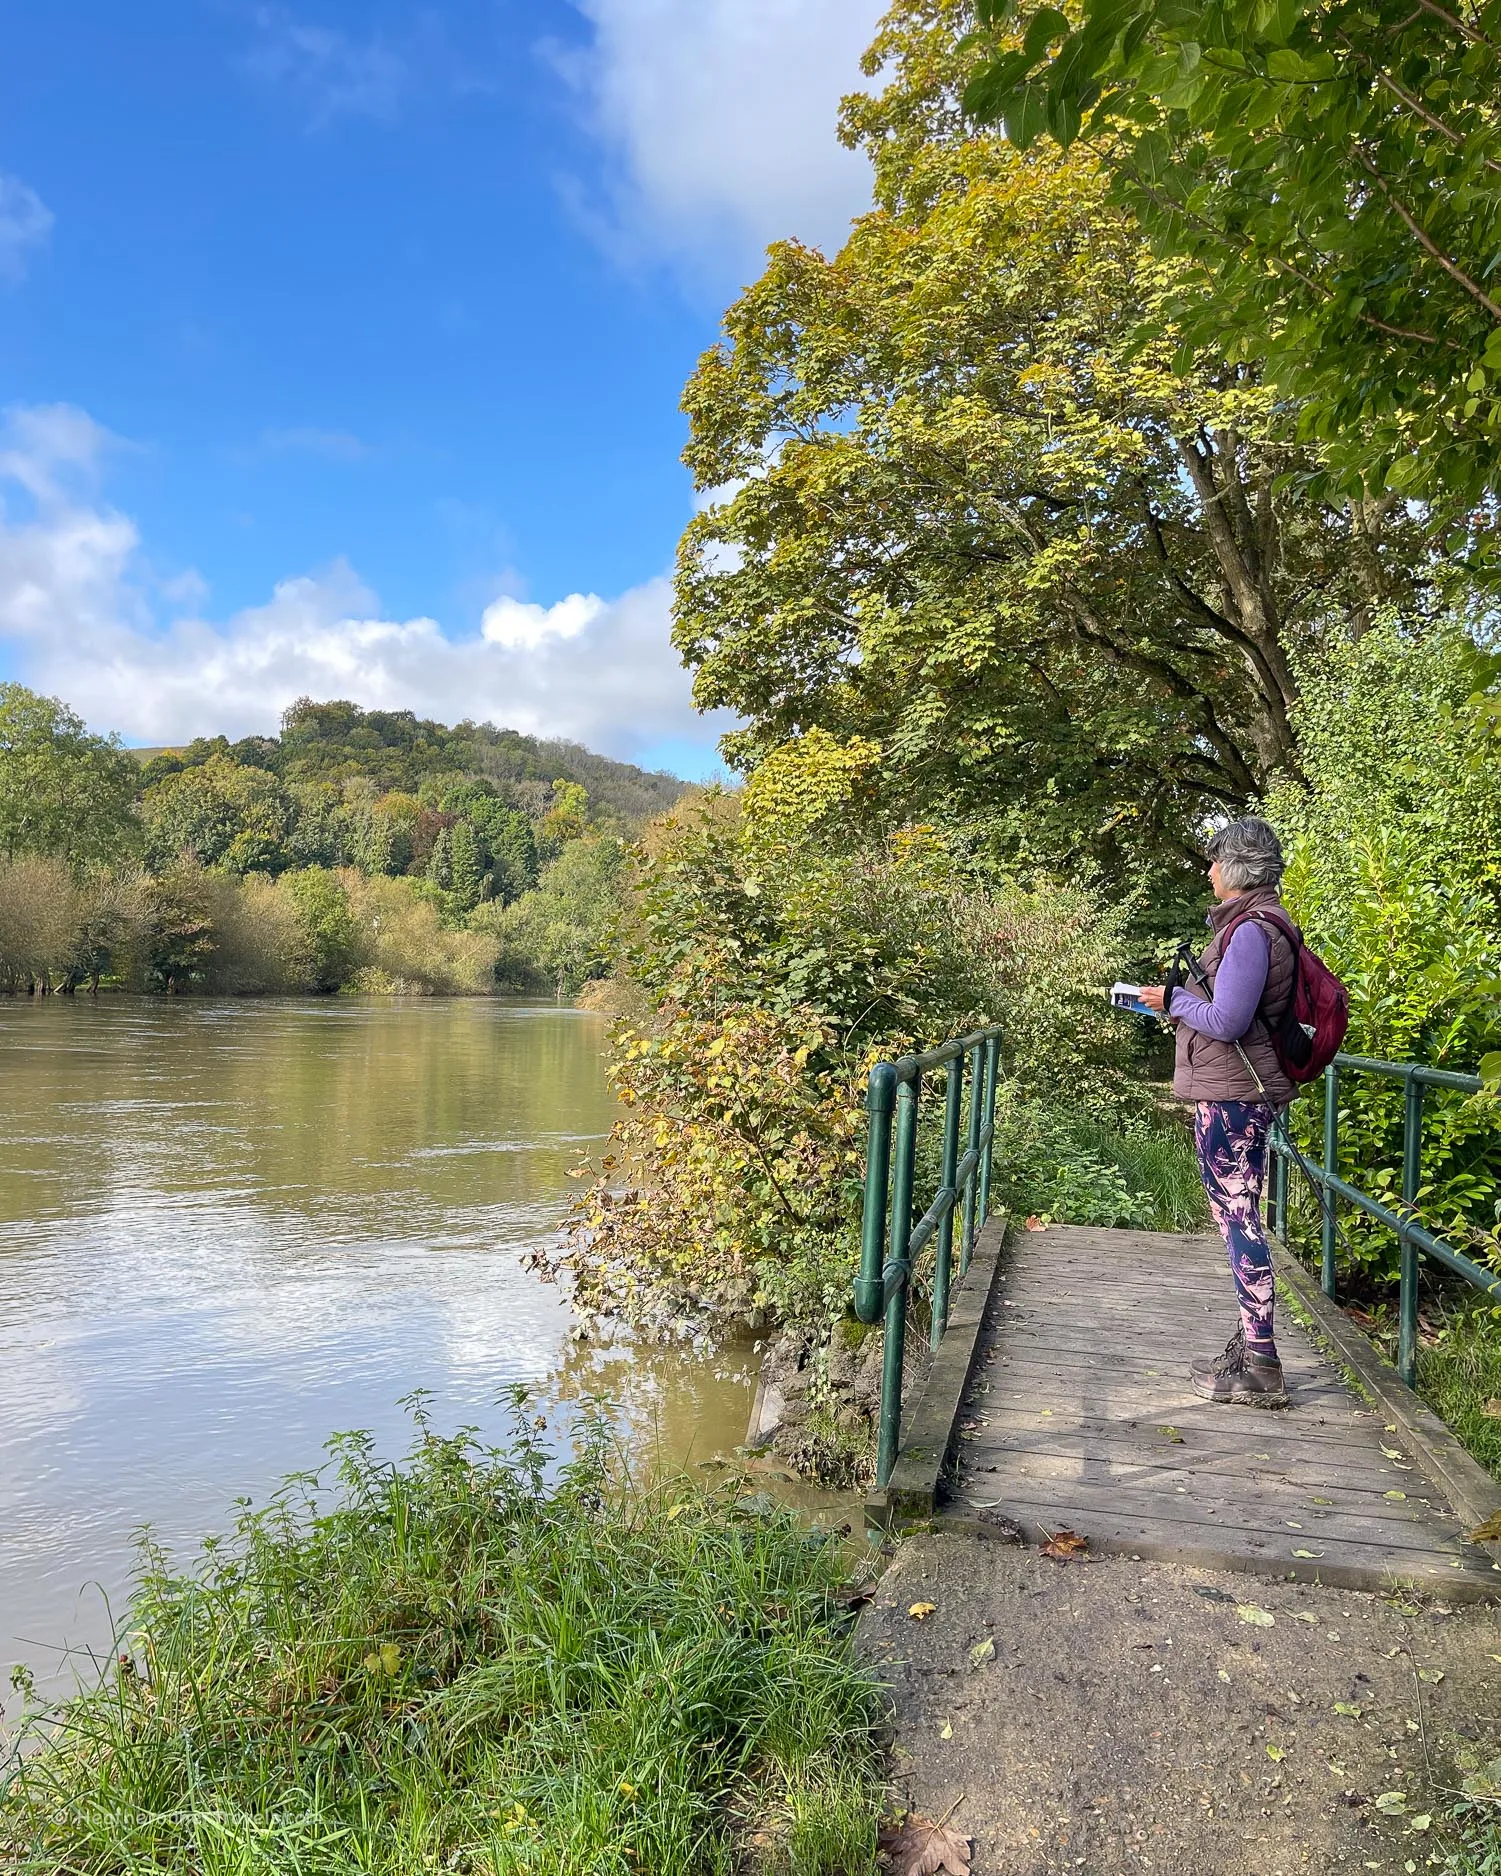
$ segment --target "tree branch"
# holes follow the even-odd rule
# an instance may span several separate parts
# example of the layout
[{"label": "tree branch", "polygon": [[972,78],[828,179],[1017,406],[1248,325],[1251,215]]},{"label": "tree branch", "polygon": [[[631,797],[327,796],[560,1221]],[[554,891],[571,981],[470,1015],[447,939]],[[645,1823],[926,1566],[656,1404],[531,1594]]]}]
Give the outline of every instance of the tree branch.
[{"label": "tree branch", "polygon": [[1497,321],[1501,321],[1501,303],[1496,302],[1447,255],[1436,244],[1386,182],[1364,151],[1357,151],[1357,160],[1370,176],[1409,231],[1429,255],[1480,305]]}]

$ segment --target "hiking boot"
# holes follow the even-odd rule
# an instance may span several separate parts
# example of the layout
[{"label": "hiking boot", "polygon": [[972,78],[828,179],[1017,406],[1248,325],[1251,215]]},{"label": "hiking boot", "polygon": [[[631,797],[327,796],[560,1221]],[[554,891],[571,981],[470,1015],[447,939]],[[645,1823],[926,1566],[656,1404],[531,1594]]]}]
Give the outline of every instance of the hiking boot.
[{"label": "hiking boot", "polygon": [[1266,1357],[1246,1348],[1242,1338],[1236,1338],[1212,1364],[1194,1366],[1190,1379],[1196,1393],[1209,1400],[1271,1408],[1285,1406],[1288,1400],[1280,1361],[1275,1357]]},{"label": "hiking boot", "polygon": [[1220,1355],[1196,1360],[1191,1364],[1190,1377],[1197,1389],[1201,1381],[1221,1377],[1232,1369],[1238,1369],[1243,1361],[1245,1346],[1244,1330],[1242,1325],[1236,1331]]}]

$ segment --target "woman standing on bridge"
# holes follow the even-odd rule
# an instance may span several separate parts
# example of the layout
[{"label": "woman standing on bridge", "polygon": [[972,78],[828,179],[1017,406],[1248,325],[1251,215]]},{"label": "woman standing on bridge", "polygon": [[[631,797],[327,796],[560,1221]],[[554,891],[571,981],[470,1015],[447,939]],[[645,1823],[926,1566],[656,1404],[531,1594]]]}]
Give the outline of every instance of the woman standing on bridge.
[{"label": "woman standing on bridge", "polygon": [[1217,902],[1207,916],[1214,935],[1191,971],[1192,985],[1144,989],[1140,1000],[1166,1013],[1176,1027],[1175,1095],[1194,1104],[1196,1152],[1210,1208],[1226,1244],[1241,1322],[1222,1355],[1193,1363],[1189,1374],[1194,1390],[1210,1400],[1278,1407],[1288,1400],[1273,1332],[1274,1280],[1260,1206],[1271,1127],[1295,1092],[1273,1049],[1270,1026],[1282,1018],[1294,989],[1294,929],[1278,894],[1285,863],[1276,834],[1264,820],[1250,817],[1229,823],[1208,844],[1209,880]]}]

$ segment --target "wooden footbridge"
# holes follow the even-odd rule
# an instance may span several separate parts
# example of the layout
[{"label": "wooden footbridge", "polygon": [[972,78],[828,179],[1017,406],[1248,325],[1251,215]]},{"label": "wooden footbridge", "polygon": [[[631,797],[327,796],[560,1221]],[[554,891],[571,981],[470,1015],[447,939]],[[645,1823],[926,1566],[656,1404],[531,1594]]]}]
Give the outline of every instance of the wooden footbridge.
[{"label": "wooden footbridge", "polygon": [[[1198,1398],[1187,1380],[1190,1359],[1218,1352],[1236,1323],[1234,1298],[1219,1237],[1058,1226],[1008,1230],[1004,1216],[987,1219],[997,1060],[995,1031],[876,1069],[869,1098],[871,1133],[859,1315],[886,1323],[882,1440],[873,1517],[896,1524],[936,1520],[1046,1543],[1067,1531],[1092,1550],[1388,1592],[1411,1589],[1449,1600],[1501,1597],[1501,1546],[1470,1542],[1466,1534],[1501,1511],[1501,1491],[1300,1264],[1278,1245],[1278,1341],[1291,1403],[1277,1410],[1225,1405]],[[929,1209],[914,1223],[913,1179],[923,1078],[945,1071],[941,1182]],[[919,1383],[905,1341],[912,1300],[923,1300],[932,1356]],[[1501,1296],[1501,1281],[1422,1233],[1479,1286]],[[1416,1321],[1416,1254],[1403,1260]]]}]

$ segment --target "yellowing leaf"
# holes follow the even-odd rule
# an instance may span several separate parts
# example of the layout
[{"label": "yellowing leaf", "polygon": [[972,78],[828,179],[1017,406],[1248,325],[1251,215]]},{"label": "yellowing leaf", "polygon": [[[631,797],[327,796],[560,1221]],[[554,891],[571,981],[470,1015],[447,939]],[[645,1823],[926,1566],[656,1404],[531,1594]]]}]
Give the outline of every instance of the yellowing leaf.
[{"label": "yellowing leaf", "polygon": [[1266,1748],[1267,1756],[1275,1763],[1281,1763],[1286,1757],[1285,1750],[1278,1746],[1270,1744]]},{"label": "yellowing leaf", "polygon": [[937,1605],[931,1602],[918,1601],[909,1606],[908,1614],[913,1620],[921,1621],[925,1620],[935,1612]]},{"label": "yellowing leaf", "polygon": [[969,1658],[972,1667],[977,1668],[995,1659],[995,1646],[993,1638],[988,1637],[970,1649]]},{"label": "yellowing leaf", "polygon": [[1240,1622],[1256,1626],[1269,1627],[1275,1625],[1275,1618],[1272,1613],[1255,1605],[1241,1604],[1236,1606]]},{"label": "yellowing leaf", "polygon": [[1384,1498],[1388,1500],[1399,1501],[1405,1501],[1407,1495],[1402,1490],[1389,1490],[1383,1494]]},{"label": "yellowing leaf", "polygon": [[953,1736],[953,1730],[951,1721],[946,1721],[940,1731],[939,1738],[944,1741],[951,1740]]},{"label": "yellowing leaf", "polygon": [[1295,1548],[1292,1553],[1294,1557],[1304,1559],[1315,1559],[1325,1555],[1321,1551],[1317,1552],[1304,1548]]},{"label": "yellowing leaf", "polygon": [[399,1670],[402,1660],[402,1651],[398,1643],[388,1642],[381,1645],[379,1652],[380,1665],[387,1675],[394,1677]]},{"label": "yellowing leaf", "polygon": [[1355,1703],[1336,1701],[1333,1705],[1333,1711],[1337,1714],[1347,1717],[1359,1719],[1363,1716],[1364,1708],[1360,1705]]},{"label": "yellowing leaf", "polygon": [[1419,1669],[1419,1679],[1424,1682],[1436,1685],[1444,1680],[1445,1674],[1443,1670],[1427,1669]]}]

